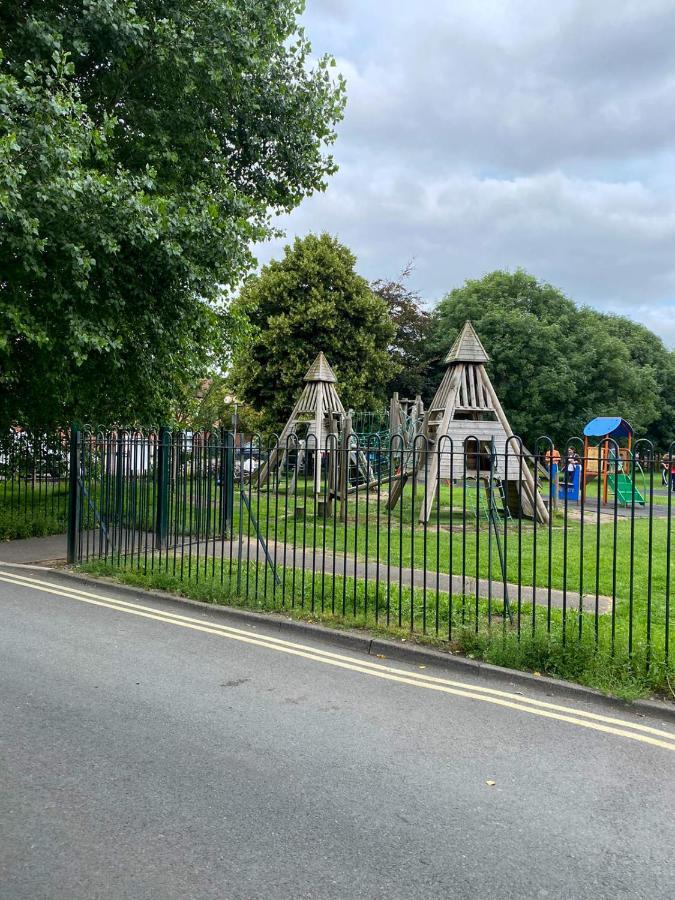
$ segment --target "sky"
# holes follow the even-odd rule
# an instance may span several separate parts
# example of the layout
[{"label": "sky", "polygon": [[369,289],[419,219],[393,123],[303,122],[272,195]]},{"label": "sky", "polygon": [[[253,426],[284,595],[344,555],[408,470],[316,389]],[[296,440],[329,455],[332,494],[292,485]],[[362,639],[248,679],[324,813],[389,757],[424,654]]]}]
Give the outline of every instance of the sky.
[{"label": "sky", "polygon": [[323,193],[316,194],[279,221],[287,237],[255,248],[260,263],[282,256],[283,247],[297,235],[327,231],[348,245],[357,257],[357,270],[368,279],[396,278],[411,259],[415,268],[408,283],[432,304],[453,288],[495,269],[524,269],[561,289],[576,302],[628,316],[649,326],[675,348],[675,0],[433,0],[308,0],[303,22],[316,54],[331,53],[347,82],[347,109],[332,151],[340,168]]}]

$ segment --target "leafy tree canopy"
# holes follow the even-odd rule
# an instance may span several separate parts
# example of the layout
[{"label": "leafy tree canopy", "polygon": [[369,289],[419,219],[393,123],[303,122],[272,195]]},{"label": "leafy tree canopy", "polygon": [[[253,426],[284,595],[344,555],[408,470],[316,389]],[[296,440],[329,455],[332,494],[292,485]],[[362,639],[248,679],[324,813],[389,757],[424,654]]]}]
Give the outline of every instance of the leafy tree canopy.
[{"label": "leafy tree canopy", "polygon": [[310,235],[286,247],[283,259],[272,262],[247,282],[234,304],[236,313],[247,316],[251,327],[250,341],[236,354],[232,379],[238,397],[265,413],[270,425],[279,425],[285,422],[302,387],[304,375],[319,351],[323,351],[335,373],[343,405],[360,410],[378,410],[386,404],[388,382],[397,370],[388,350],[396,330],[389,316],[386,302],[372,292],[366,280],[354,272],[355,258],[347,248],[328,234]]},{"label": "leafy tree canopy", "polygon": [[264,424],[263,416],[251,407],[235,400],[229,378],[220,374],[214,374],[211,378],[203,379],[199,384],[191,386],[190,392],[186,393],[180,408],[176,409],[174,421],[175,426],[182,429],[188,428],[211,431],[215,428],[233,429],[235,410],[237,417],[237,432],[247,435],[260,432]]},{"label": "leafy tree canopy", "polygon": [[434,313],[430,348],[434,361],[433,367],[437,384],[443,369],[442,359],[465,320],[470,318],[491,358],[487,368],[514,431],[531,443],[544,433],[559,442],[580,434],[585,423],[597,415],[620,415],[628,420],[640,436],[647,435],[662,443],[674,431],[673,378],[675,374],[675,358],[649,330],[624,318],[605,315],[575,304],[554,287],[521,270],[514,272],[495,271],[478,280],[471,280],[442,299]]},{"label": "leafy tree canopy", "polygon": [[197,3],[186,0],[4,0],[0,10],[0,420],[51,423],[74,417],[103,421],[156,420],[170,415],[172,399],[227,353],[229,320],[218,301],[224,287],[236,283],[251,264],[250,242],[269,234],[269,213],[288,210],[322,185],[335,166],[326,149],[343,110],[343,83],[331,79],[329,58],[310,62],[309,45],[296,21],[303,4],[297,0],[203,0]]},{"label": "leafy tree canopy", "polygon": [[387,387],[387,395],[398,392],[400,397],[414,398],[417,394],[426,395],[430,389],[426,375],[428,364],[428,342],[431,320],[430,314],[424,307],[419,293],[411,289],[406,283],[412,272],[412,266],[408,265],[401,274],[399,280],[380,279],[371,284],[372,291],[385,301],[396,331],[390,347],[390,351],[398,371]]}]

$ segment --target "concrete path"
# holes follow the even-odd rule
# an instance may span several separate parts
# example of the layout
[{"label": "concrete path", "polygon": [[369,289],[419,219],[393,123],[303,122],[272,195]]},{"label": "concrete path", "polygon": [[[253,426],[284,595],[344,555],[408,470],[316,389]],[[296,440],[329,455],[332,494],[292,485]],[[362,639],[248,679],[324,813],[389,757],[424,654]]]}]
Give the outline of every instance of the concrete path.
[{"label": "concrete path", "polygon": [[675,789],[675,731],[657,719],[582,701],[564,700],[494,680],[489,684],[469,675],[458,678],[430,665],[423,670],[316,641],[285,636],[284,647],[268,625],[243,626],[239,620],[139,594],[138,599],[103,585],[92,588],[99,600],[64,595],[63,581],[52,581],[56,594],[17,582],[16,571],[0,568],[0,715],[3,764],[0,812],[0,893],[4,900],[268,900],[407,900],[567,898],[601,900],[672,897]]},{"label": "concrete path", "polygon": [[[376,584],[415,589],[455,594],[488,598],[504,602],[504,580],[477,579],[469,574],[452,576],[432,570],[414,569],[400,565],[393,559],[390,565],[372,560],[368,562],[354,558],[351,554],[322,552],[322,548],[296,547],[272,542],[267,546],[273,562],[280,567],[303,569],[321,576],[322,571],[331,576],[363,579]],[[507,581],[505,594],[511,603],[533,604],[571,609],[579,608],[579,593],[572,590],[565,591],[541,587],[521,586]],[[263,564],[266,560],[261,547],[256,540],[243,541],[242,555]],[[209,556],[229,558],[231,550],[233,558],[237,558],[238,546],[236,539],[230,548],[230,543],[207,548]],[[599,614],[611,611],[613,598],[601,595],[597,599]],[[596,595],[584,594],[583,609],[592,613],[596,606]],[[195,544],[185,550],[196,555]],[[493,564],[498,565],[497,553],[495,548]]]},{"label": "concrete path", "polygon": [[0,562],[6,562],[23,564],[36,563],[47,564],[53,562],[65,562],[67,549],[66,534],[35,538],[0,542]]},{"label": "concrete path", "polygon": [[[390,585],[393,591],[401,584],[403,588],[472,596],[504,602],[504,580],[477,579],[470,574],[450,576],[433,570],[414,569],[400,565],[395,559],[389,564],[355,559],[351,554],[322,552],[322,548],[300,547],[270,542],[267,547],[274,564],[280,568],[293,568],[320,575],[324,570],[327,577],[335,576],[366,580],[374,585]],[[66,540],[64,535],[0,543],[0,562],[54,564],[65,562],[66,552]],[[506,582],[506,596],[511,604],[523,603],[570,610],[579,609],[579,592],[572,589],[566,591],[522,585]],[[205,559],[238,559],[238,539],[231,541],[187,542],[169,550],[169,556],[190,555],[194,561],[200,560],[203,566]],[[612,597],[584,593],[583,607],[586,612],[594,612],[597,606],[599,614],[611,612]],[[243,540],[241,556],[264,564],[265,558],[261,545],[255,539]],[[92,553],[99,547],[99,532],[91,532],[89,546]],[[153,535],[148,535],[148,553],[153,554]],[[125,552],[123,536],[120,542],[120,552]],[[85,549],[88,543],[84,534],[82,544]],[[131,536],[126,549],[131,549]]]}]

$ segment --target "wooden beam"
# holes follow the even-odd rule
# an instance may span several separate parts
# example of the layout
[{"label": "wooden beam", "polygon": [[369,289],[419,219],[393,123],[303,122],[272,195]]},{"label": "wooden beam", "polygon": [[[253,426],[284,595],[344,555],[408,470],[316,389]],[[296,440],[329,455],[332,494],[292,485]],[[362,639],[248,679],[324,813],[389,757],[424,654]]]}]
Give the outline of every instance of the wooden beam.
[{"label": "wooden beam", "polygon": [[[430,446],[430,441],[427,432],[427,453],[434,452],[430,467],[427,459],[426,476],[427,482],[425,491],[426,497],[422,504],[419,516],[420,523],[428,522],[432,510],[438,484],[438,465],[439,461],[438,446],[442,436],[448,434],[449,426],[455,411],[465,368],[464,364],[458,364],[452,377],[443,416],[439,424],[433,444],[433,452]],[[444,441],[445,447],[449,448],[450,442]],[[451,451],[454,455],[455,449],[453,443]],[[431,489],[428,485],[431,481]]]}]

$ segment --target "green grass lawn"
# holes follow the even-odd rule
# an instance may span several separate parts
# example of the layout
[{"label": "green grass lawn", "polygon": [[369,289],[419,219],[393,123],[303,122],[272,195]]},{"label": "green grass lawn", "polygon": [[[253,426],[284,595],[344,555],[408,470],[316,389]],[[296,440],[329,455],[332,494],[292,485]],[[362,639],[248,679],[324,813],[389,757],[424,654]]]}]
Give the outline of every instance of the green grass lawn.
[{"label": "green grass lawn", "polygon": [[0,541],[4,541],[64,533],[66,528],[67,510],[67,482],[62,481],[15,479],[10,482],[0,480]]},{"label": "green grass lawn", "polygon": [[[338,504],[330,516],[319,514],[313,497],[300,491],[295,495],[251,494],[252,511],[267,539],[322,547],[362,558],[447,573],[503,579],[499,550],[502,551],[507,581],[601,595],[646,603],[650,594],[656,615],[664,607],[668,576],[675,582],[674,526],[664,518],[606,521],[597,527],[594,516],[583,522],[559,512],[553,516],[549,527],[526,520],[500,521],[496,533],[483,515],[476,515],[476,498],[454,488],[451,508],[449,490],[444,487],[439,508],[435,509],[427,526],[416,523],[421,497],[413,498],[408,491],[402,505],[391,511],[385,510],[386,497],[373,493],[350,497],[347,523],[343,522]],[[253,535],[252,521],[244,509],[243,530]],[[295,509],[302,508],[301,518],[296,520]],[[671,548],[670,568],[667,559],[669,543]],[[235,509],[235,530],[239,514]]]},{"label": "green grass lawn", "polygon": [[[667,589],[675,582],[674,528],[666,518],[603,520],[599,528],[590,512],[583,524],[571,509],[566,519],[560,509],[546,526],[520,519],[499,521],[497,529],[490,528],[475,487],[443,486],[429,523],[422,526],[416,521],[424,490],[407,488],[400,504],[389,512],[386,508],[386,490],[357,491],[349,496],[347,522],[342,521],[340,505],[335,503],[331,514],[321,513],[310,482],[299,479],[294,494],[286,493],[283,478],[277,492],[269,485],[259,491],[247,485],[252,515],[235,495],[232,530],[238,534],[241,506],[243,534],[255,535],[254,519],[267,541],[320,548],[329,553],[449,574],[498,579],[520,584],[616,598],[618,611],[626,604],[649,614],[650,626],[664,621]],[[191,538],[212,539],[221,534],[219,493],[214,480],[171,493],[168,518],[171,532],[180,544]],[[94,499],[99,509],[105,510],[112,528],[132,528],[141,534],[156,528],[154,485],[140,483],[116,499],[110,492]],[[97,525],[92,511],[83,516],[83,529]]]}]

